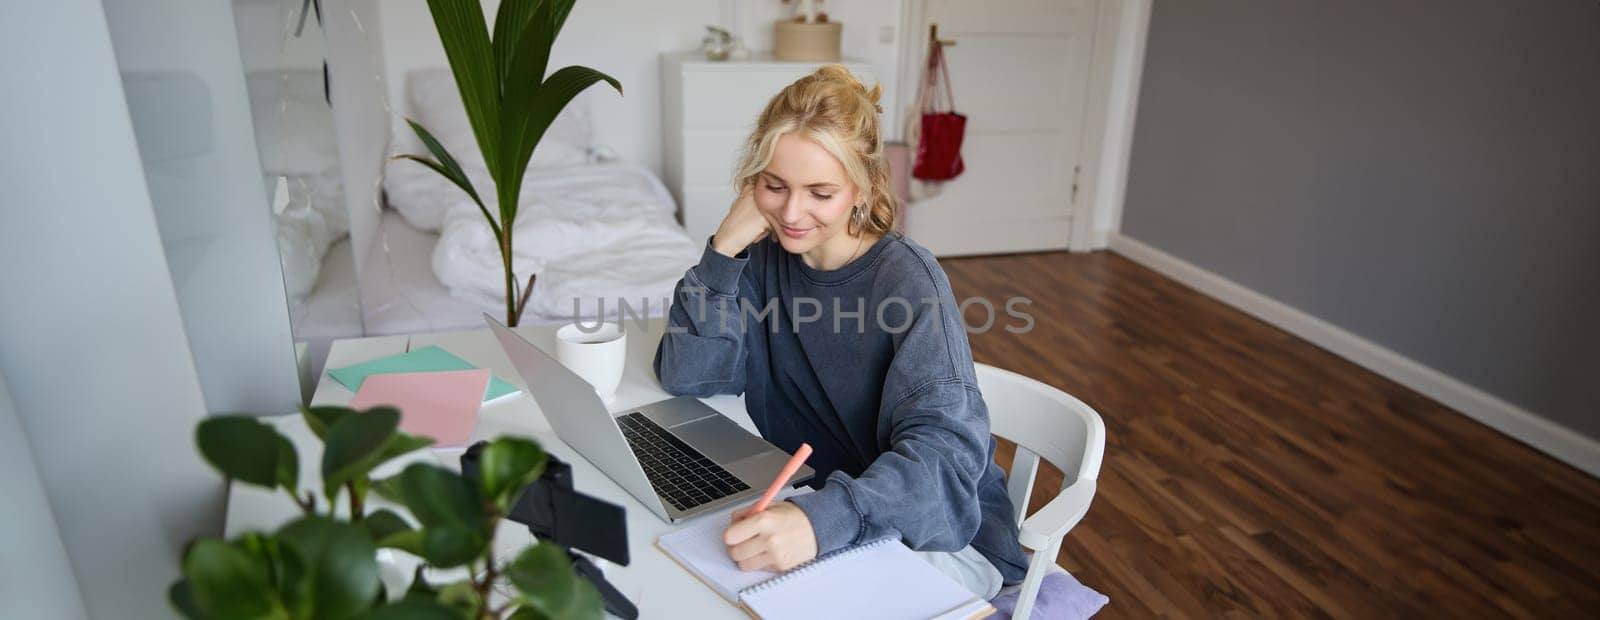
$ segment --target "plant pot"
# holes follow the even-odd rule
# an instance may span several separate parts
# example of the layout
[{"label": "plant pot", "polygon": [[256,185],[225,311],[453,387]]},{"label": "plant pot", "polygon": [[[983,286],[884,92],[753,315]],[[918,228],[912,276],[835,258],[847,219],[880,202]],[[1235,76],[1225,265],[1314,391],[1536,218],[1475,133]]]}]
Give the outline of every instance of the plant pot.
[{"label": "plant pot", "polygon": [[833,22],[808,23],[789,20],[776,21],[774,33],[774,57],[779,60],[792,61],[836,62],[841,59],[840,49],[842,23]]}]

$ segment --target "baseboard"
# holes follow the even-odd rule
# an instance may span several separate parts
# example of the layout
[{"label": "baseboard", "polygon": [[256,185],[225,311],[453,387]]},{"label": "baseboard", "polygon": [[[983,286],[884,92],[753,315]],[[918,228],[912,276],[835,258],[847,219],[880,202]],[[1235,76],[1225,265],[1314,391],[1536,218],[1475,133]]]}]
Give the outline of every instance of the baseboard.
[{"label": "baseboard", "polygon": [[1376,373],[1399,383],[1593,476],[1600,477],[1600,442],[1503,400],[1384,347],[1127,236],[1113,233],[1108,240],[1112,251],[1249,314],[1298,336]]}]

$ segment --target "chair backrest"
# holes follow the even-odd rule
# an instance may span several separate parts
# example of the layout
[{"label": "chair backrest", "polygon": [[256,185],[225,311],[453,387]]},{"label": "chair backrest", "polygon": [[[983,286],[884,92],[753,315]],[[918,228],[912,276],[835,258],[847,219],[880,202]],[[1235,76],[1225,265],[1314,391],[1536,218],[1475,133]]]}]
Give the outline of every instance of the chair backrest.
[{"label": "chair backrest", "polygon": [[976,377],[990,415],[991,433],[1019,445],[1008,478],[1008,488],[1018,524],[1023,519],[1037,471],[1038,461],[1041,456],[1064,473],[1063,489],[1080,479],[1097,479],[1104,451],[1105,429],[1099,414],[1085,403],[1049,385],[1013,372],[980,363],[976,365]]}]

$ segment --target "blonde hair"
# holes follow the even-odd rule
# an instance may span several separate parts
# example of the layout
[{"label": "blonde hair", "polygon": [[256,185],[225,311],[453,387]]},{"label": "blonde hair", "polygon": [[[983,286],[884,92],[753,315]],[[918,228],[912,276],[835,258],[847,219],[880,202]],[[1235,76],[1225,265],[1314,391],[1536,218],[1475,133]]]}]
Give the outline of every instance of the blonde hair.
[{"label": "blonde hair", "polygon": [[749,188],[770,162],[779,138],[791,133],[805,137],[820,146],[840,162],[857,190],[857,204],[852,206],[849,230],[856,234],[884,235],[895,229],[897,202],[891,188],[889,165],[884,155],[880,123],[882,87],[880,83],[869,90],[842,65],[828,64],[787,86],[767,104],[747,142],[734,176],[735,192]]}]

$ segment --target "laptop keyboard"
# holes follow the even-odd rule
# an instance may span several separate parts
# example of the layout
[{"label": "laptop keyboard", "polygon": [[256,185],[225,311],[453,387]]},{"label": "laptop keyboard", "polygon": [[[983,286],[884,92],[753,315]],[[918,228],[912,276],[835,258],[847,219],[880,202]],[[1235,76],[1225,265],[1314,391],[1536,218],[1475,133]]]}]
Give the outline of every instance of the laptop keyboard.
[{"label": "laptop keyboard", "polygon": [[746,490],[750,487],[663,428],[640,413],[634,412],[617,417],[617,422],[655,491],[678,510],[686,510]]}]

